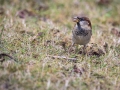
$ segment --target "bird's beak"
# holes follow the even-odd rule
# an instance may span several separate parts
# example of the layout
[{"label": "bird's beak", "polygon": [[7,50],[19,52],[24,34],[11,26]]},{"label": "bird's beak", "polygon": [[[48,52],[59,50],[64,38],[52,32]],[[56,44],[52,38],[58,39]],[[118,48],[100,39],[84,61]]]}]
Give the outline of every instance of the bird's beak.
[{"label": "bird's beak", "polygon": [[79,19],[76,17],[74,17],[73,20],[73,22],[79,22]]}]

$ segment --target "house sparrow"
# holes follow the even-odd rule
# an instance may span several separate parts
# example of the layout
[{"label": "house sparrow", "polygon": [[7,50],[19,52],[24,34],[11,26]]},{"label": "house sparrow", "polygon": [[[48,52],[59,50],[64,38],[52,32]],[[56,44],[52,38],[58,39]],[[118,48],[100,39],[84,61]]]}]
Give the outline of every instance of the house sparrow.
[{"label": "house sparrow", "polygon": [[72,47],[74,44],[83,45],[84,45],[83,50],[84,52],[85,50],[86,44],[88,44],[91,38],[92,34],[92,28],[90,20],[86,17],[75,17],[74,16],[73,21],[77,23],[76,24],[72,32]]}]

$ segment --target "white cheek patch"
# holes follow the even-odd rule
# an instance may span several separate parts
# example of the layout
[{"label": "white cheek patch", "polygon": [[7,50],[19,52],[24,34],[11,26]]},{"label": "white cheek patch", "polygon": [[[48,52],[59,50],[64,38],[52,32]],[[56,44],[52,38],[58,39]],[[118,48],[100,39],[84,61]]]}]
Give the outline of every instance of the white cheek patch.
[{"label": "white cheek patch", "polygon": [[83,25],[87,25],[90,24],[86,21],[81,21],[79,22],[81,26]]},{"label": "white cheek patch", "polygon": [[86,21],[82,21],[80,22],[79,22],[82,28],[86,29],[87,30],[91,29],[90,28],[89,23]]}]

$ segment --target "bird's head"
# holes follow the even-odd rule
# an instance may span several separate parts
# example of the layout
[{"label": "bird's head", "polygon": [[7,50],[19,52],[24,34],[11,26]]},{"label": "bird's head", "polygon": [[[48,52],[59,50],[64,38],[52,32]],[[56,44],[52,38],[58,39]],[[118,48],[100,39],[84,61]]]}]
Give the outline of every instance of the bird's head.
[{"label": "bird's head", "polygon": [[81,25],[87,25],[91,27],[92,29],[91,23],[89,19],[90,18],[84,17],[74,17],[73,20],[74,22],[79,23],[81,24],[79,25],[83,24]]}]

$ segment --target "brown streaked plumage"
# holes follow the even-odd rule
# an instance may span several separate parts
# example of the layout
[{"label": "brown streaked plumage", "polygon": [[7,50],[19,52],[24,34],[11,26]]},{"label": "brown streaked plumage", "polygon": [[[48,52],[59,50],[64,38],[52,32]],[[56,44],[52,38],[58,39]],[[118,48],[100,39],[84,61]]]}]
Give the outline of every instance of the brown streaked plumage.
[{"label": "brown streaked plumage", "polygon": [[75,17],[74,16],[73,21],[77,23],[76,24],[72,32],[72,47],[74,44],[83,45],[84,45],[84,49],[83,47],[84,50],[86,46],[89,42],[91,38],[92,34],[92,28],[90,20],[86,17]]}]

